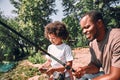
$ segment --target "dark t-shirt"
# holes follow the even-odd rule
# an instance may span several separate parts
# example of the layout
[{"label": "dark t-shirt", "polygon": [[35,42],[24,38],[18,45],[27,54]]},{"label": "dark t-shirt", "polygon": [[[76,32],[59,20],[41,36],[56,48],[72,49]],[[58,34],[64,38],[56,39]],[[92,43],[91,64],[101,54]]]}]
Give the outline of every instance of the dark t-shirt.
[{"label": "dark t-shirt", "polygon": [[102,67],[105,73],[105,74],[109,74],[110,72],[110,66],[112,66],[120,68],[120,29],[116,28],[115,29],[111,29],[107,30],[107,32],[104,40],[100,42],[97,42],[96,39],[91,42],[90,43],[90,51],[92,56],[91,58],[92,64],[93,62],[96,66],[101,67]]}]

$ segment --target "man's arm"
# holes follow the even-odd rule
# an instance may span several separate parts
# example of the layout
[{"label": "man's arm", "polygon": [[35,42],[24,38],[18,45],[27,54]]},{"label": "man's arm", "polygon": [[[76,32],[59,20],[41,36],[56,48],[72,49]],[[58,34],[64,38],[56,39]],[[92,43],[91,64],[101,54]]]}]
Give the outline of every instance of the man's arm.
[{"label": "man's arm", "polygon": [[85,71],[86,73],[84,74],[93,74],[99,72],[100,68],[99,68],[92,64],[88,65],[90,66],[85,67]]},{"label": "man's arm", "polygon": [[115,67],[111,66],[110,73],[111,74],[106,74],[102,76],[97,77],[91,80],[120,80],[120,68]]},{"label": "man's arm", "polygon": [[100,68],[99,68],[92,64],[88,64],[90,65],[83,67],[79,67],[73,75],[77,77],[75,78],[80,78],[85,74],[93,74],[99,72]]}]

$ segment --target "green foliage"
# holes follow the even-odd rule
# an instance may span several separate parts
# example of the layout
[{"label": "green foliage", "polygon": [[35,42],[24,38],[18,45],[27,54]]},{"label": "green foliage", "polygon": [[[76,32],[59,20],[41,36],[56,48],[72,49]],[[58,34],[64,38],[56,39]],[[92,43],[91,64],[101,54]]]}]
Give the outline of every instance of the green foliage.
[{"label": "green foliage", "polygon": [[38,68],[35,68],[31,66],[25,65],[27,66],[23,65],[25,66],[21,65],[17,65],[19,66],[15,66],[17,67],[15,68],[9,72],[8,73],[4,73],[0,74],[0,80],[29,80],[27,79],[36,75],[41,75],[39,71],[38,72]]},{"label": "green foliage", "polygon": [[[16,11],[14,10],[18,15],[18,17],[13,19],[6,18],[2,18],[2,14],[0,12],[0,16],[1,18],[7,20],[3,22],[7,23],[6,24],[10,25],[10,27],[14,29],[27,38],[31,41],[35,42],[38,45],[43,47],[41,48],[46,48],[49,43],[48,42],[44,37],[44,27],[47,23],[51,21],[52,20],[48,17],[52,14],[56,12],[56,10],[54,10],[55,4],[54,5],[55,0],[23,0],[10,0],[12,4],[13,4],[16,9]],[[29,53],[30,51],[30,49],[34,48],[34,46],[29,44],[18,36],[10,31],[4,28],[4,26],[0,27],[0,43],[1,51],[0,60],[16,60],[16,58],[21,58],[25,57],[26,53]],[[32,49],[36,51],[37,53],[38,49],[35,45],[35,49]],[[4,58],[2,59],[2,56],[6,58]]]},{"label": "green foliage", "polygon": [[[86,38],[84,38],[86,37],[82,35],[82,32],[80,28],[79,30],[79,20],[80,20],[82,15],[88,11],[93,10],[97,10],[103,13],[104,15],[105,23],[107,27],[120,27],[120,20],[119,22],[120,17],[120,4],[119,0],[102,0],[104,1],[100,0],[62,0],[63,2],[62,4],[64,8],[64,15],[67,16],[63,19],[63,23],[64,21],[68,27],[68,28],[70,34],[70,38],[72,40],[70,41],[75,41],[71,43],[73,44],[71,45],[75,47],[81,46],[85,46],[88,45],[88,42]],[[118,3],[119,5],[117,5]]]},{"label": "green foliage", "polygon": [[47,60],[43,57],[44,56],[40,54],[42,53],[35,53],[35,55],[31,56],[28,57],[28,60],[33,63],[36,64],[36,63],[40,63],[41,64],[45,62]]},{"label": "green foliage", "polygon": [[[82,37],[83,38],[82,36],[79,36],[81,32],[80,27],[79,27],[79,21],[74,14],[66,17],[67,17],[63,19],[63,21],[66,25],[69,32],[69,40],[68,40],[68,43],[69,45],[74,48],[75,47],[81,46],[84,45],[82,41],[82,44],[79,44],[78,42],[81,42],[81,39],[79,37]],[[72,23],[71,23],[72,22]],[[78,37],[79,36],[79,37]]]},{"label": "green foliage", "polygon": [[[17,22],[19,22],[20,30],[23,34],[25,36],[32,41],[34,41],[37,45],[42,46],[43,44],[45,49],[46,47],[49,44],[47,44],[45,39],[44,36],[44,26],[51,21],[50,17],[49,16],[57,12],[56,11],[54,8],[55,6],[55,0],[21,0],[17,1],[15,0],[11,0],[11,2],[15,7],[17,10],[16,12],[18,13],[18,17],[19,21]],[[37,49],[39,48],[35,47],[36,52],[39,50]],[[47,45],[44,45],[45,44]]]},{"label": "green foliage", "polygon": [[[49,41],[44,38],[44,26],[51,21],[50,17],[51,15],[56,13],[55,4],[55,0],[10,0],[16,9],[16,12],[14,9],[14,12],[18,14],[17,18],[12,19],[6,18],[7,17],[3,16],[1,10],[0,13],[0,20],[9,25],[14,29],[19,32],[24,36],[29,39],[29,40],[34,42],[42,48],[46,49],[49,44]],[[82,15],[86,12],[94,9],[100,11],[104,14],[105,23],[107,24],[107,27],[120,27],[120,20],[119,22],[120,16],[120,4],[119,0],[99,0],[97,3],[96,0],[61,0],[63,1],[62,4],[64,8],[63,12],[66,17],[62,20],[66,25],[70,34],[70,37],[68,43],[69,44],[74,48],[75,47],[86,46],[88,41],[87,41],[85,37],[82,33],[82,31],[79,26],[79,20],[80,20]],[[16,60],[20,58],[22,58],[26,55],[28,55],[25,53],[30,53],[30,52],[32,48],[33,52],[38,52],[38,47],[34,47],[34,46],[29,44],[18,36],[10,31],[10,30],[5,29],[1,24],[0,27],[0,61],[5,60]],[[33,62],[39,62],[41,60],[35,61],[33,58]],[[32,55],[31,58],[32,60]]]},{"label": "green foliage", "polygon": [[[9,30],[5,28],[7,27],[0,25],[0,34],[1,32],[0,38],[1,36],[0,41],[0,45],[1,53],[2,55],[0,57],[3,57],[2,61],[3,60],[18,60],[26,55],[25,50],[24,52],[24,48],[23,44],[25,43],[21,44],[20,41],[21,39],[16,35]],[[6,19],[2,18],[1,17],[1,21],[6,24],[8,25],[15,30],[19,30],[19,25],[18,27],[17,19],[16,21],[11,19],[4,20]]]},{"label": "green foliage", "polygon": [[25,73],[26,76],[33,77],[31,76],[35,75],[35,73],[39,74],[38,68],[28,68],[28,69]]}]

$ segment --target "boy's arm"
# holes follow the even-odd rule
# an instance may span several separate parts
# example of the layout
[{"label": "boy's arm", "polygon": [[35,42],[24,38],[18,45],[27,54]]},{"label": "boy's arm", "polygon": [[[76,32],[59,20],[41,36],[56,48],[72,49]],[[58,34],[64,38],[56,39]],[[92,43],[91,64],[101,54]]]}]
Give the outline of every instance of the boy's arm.
[{"label": "boy's arm", "polygon": [[[63,73],[65,69],[65,67],[63,66],[56,68],[49,68],[49,71],[48,69],[46,73],[49,75],[53,74],[53,72],[58,71],[58,72],[62,72]],[[72,61],[69,61],[65,64],[68,66],[72,67]]]},{"label": "boy's arm", "polygon": [[49,59],[43,64],[42,65],[43,68],[48,68],[50,66],[51,62],[51,60]]},{"label": "boy's arm", "polygon": [[40,72],[43,73],[47,71],[50,65],[51,61],[51,60],[48,59],[45,63],[40,66],[39,67]]}]

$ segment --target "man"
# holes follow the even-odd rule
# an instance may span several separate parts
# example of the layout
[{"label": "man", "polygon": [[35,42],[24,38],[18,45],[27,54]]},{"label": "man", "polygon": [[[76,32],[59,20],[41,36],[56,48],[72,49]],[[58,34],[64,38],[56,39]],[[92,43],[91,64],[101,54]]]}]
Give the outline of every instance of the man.
[{"label": "man", "polygon": [[[120,29],[116,28],[112,29],[107,29],[105,24],[101,13],[96,11],[91,11],[87,13],[82,17],[82,18],[80,22],[81,27],[83,32],[88,40],[90,41],[89,46],[90,46],[91,58],[91,63],[87,66],[83,67],[79,67],[76,71],[74,75],[81,80],[89,79],[94,80],[120,80]],[[102,67],[104,74],[102,73],[101,75],[100,68]]]}]

